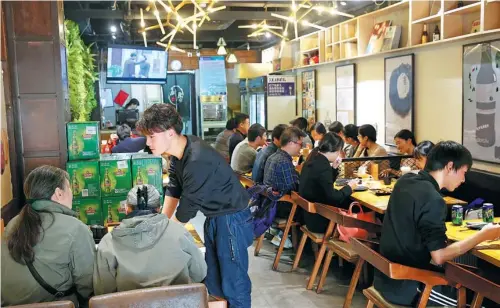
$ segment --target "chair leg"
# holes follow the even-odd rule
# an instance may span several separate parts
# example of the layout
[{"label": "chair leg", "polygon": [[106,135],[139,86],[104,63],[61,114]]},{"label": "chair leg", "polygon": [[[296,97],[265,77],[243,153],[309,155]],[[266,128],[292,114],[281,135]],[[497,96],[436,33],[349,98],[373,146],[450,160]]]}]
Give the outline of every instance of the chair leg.
[{"label": "chair leg", "polygon": [[303,250],[307,239],[307,235],[305,232],[302,236],[297,252],[295,258],[292,268],[292,271],[296,270],[296,267],[297,269]]},{"label": "chair leg", "polygon": [[374,303],[373,302],[369,300],[367,304],[366,308],[373,308],[374,307]]},{"label": "chair leg", "polygon": [[311,290],[312,289],[314,284],[322,262],[326,249],[326,245],[324,244],[322,244],[320,249],[312,271],[311,276],[306,288],[307,290]]},{"label": "chair leg", "polygon": [[273,264],[273,270],[276,270],[278,267],[281,255],[283,251],[286,240],[287,240],[291,225],[292,224],[296,209],[297,205],[293,203],[291,211],[288,218],[278,250]]},{"label": "chair leg", "polygon": [[333,255],[333,251],[329,249],[328,248],[328,252],[326,256],[325,261],[323,265],[322,271],[318,285],[316,291],[318,294],[322,291],[325,280],[328,273],[329,268]]},{"label": "chair leg", "polygon": [[425,308],[427,305],[432,289],[432,287],[428,285],[426,285],[420,297],[418,308]]},{"label": "chair leg", "polygon": [[462,287],[459,287],[457,291],[457,308],[466,308],[466,288]]},{"label": "chair leg", "polygon": [[349,308],[351,305],[353,296],[355,292],[358,281],[365,261],[363,259],[359,258],[356,264],[356,265],[349,287],[343,306],[343,308]]},{"label": "chair leg", "polygon": [[260,249],[261,249],[264,238],[264,237],[265,232],[264,234],[263,234],[258,238],[255,248],[254,252],[254,256],[258,256]]},{"label": "chair leg", "polygon": [[481,294],[477,293],[474,296],[473,300],[471,304],[471,308],[481,308],[483,300],[483,296]]}]

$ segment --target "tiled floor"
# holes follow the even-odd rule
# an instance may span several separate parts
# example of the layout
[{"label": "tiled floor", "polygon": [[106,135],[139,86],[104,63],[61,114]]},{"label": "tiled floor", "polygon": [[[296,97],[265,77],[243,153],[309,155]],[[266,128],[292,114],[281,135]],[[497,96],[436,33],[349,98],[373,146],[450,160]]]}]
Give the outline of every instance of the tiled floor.
[{"label": "tiled floor", "polygon": [[[249,272],[252,282],[252,308],[288,308],[293,307],[316,308],[329,308],[342,307],[344,300],[352,274],[352,266],[349,264],[345,264],[343,269],[338,268],[338,262],[334,259],[322,293],[317,295],[315,291],[307,291],[305,288],[314,261],[304,256],[304,262],[300,262],[302,267],[295,272],[290,272],[291,266],[290,252],[286,250],[283,256],[278,271],[271,270],[275,254],[275,247],[269,241],[265,241],[258,257],[253,256],[254,251],[253,247],[249,248],[250,264]],[[361,292],[356,292],[353,299],[352,308],[366,307],[366,300]],[[204,218],[202,214],[198,214],[198,216],[191,221],[202,239],[203,239],[203,226]]]}]

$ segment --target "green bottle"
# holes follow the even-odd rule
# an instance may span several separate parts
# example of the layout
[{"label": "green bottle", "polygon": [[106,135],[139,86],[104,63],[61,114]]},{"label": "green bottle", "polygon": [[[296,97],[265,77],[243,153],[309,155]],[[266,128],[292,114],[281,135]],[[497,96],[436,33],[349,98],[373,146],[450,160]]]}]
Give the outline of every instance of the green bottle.
[{"label": "green bottle", "polygon": [[76,170],[73,170],[72,177],[72,188],[73,194],[74,196],[78,196],[80,193],[80,189],[76,173]]},{"label": "green bottle", "polygon": [[106,193],[110,193],[111,191],[111,181],[109,176],[109,172],[107,168],[105,169],[104,184],[104,190]]}]

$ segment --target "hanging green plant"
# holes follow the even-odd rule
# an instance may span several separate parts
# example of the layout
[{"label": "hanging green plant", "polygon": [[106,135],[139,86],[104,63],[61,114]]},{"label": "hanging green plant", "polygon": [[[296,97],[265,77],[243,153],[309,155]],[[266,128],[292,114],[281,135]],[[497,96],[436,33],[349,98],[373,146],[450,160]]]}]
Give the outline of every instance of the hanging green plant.
[{"label": "hanging green plant", "polygon": [[88,121],[90,118],[90,113],[97,104],[95,97],[94,83],[98,78],[98,74],[95,70],[95,59],[96,55],[91,52],[92,44],[86,47],[80,36],[79,25],[70,20],[65,20],[65,26],[66,38],[67,58],[70,109],[72,121],[79,122]]}]

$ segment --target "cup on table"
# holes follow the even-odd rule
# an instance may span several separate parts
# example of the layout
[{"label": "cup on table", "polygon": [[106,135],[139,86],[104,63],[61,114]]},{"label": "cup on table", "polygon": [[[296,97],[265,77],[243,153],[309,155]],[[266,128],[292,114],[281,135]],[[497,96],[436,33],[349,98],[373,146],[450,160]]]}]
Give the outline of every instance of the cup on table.
[{"label": "cup on table", "polygon": [[383,179],[384,185],[391,185],[392,179],[392,178],[388,176],[389,177],[384,177]]},{"label": "cup on table", "polygon": [[402,176],[403,175],[404,175],[410,172],[411,172],[411,168],[407,166],[405,166],[401,167]]},{"label": "cup on table", "polygon": [[360,166],[358,169],[358,173],[357,171],[358,176],[361,176],[366,175],[367,170],[366,166]]}]

